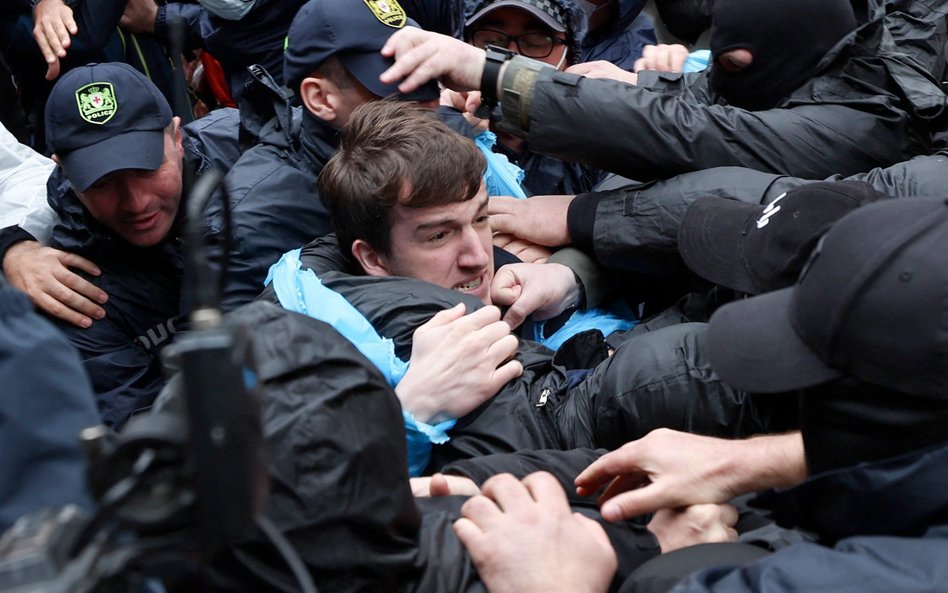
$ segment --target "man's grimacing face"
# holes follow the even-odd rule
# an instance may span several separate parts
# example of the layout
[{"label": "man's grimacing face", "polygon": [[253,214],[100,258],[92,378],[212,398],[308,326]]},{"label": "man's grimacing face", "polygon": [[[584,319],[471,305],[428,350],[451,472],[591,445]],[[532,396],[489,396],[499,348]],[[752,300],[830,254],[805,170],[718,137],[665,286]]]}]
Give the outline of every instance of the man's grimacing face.
[{"label": "man's grimacing face", "polygon": [[154,246],[164,240],[170,230],[178,211],[182,190],[182,169],[183,149],[180,128],[175,126],[173,133],[164,133],[164,158],[157,170],[131,169],[116,171],[98,180],[84,192],[77,192],[81,201],[95,219],[130,243],[140,247]]},{"label": "man's grimacing face", "polygon": [[392,209],[391,246],[389,255],[378,255],[389,275],[411,277],[475,296],[486,304],[490,305],[490,284],[494,274],[492,236],[487,212],[488,202],[486,188],[483,184],[471,200],[424,208],[411,208],[398,204]]}]

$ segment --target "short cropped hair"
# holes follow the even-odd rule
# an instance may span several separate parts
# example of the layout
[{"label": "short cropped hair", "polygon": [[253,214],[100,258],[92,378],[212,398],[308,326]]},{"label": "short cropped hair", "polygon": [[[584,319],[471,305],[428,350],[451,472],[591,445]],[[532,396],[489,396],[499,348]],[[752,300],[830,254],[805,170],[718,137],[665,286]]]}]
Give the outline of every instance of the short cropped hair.
[{"label": "short cropped hair", "polygon": [[328,208],[340,247],[347,253],[356,239],[362,239],[382,254],[389,254],[391,249],[391,211],[397,203],[412,208],[425,208],[470,200],[479,192],[487,160],[474,143],[440,121],[433,112],[404,101],[383,100],[366,103],[354,110],[342,136],[339,150],[324,167],[319,176],[320,196]]},{"label": "short cropped hair", "polygon": [[340,89],[348,89],[353,87],[356,81],[354,77],[343,64],[341,60],[337,56],[333,55],[320,65],[310,76],[318,76],[329,80]]}]

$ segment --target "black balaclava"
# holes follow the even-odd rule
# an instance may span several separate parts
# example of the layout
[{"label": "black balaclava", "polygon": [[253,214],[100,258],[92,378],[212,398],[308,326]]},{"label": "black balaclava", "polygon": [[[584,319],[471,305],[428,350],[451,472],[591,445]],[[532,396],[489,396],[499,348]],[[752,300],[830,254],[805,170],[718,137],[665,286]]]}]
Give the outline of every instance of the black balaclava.
[{"label": "black balaclava", "polygon": [[892,457],[948,441],[948,398],[936,398],[903,393],[858,381],[852,378],[845,378],[827,384],[803,390],[800,399],[800,421],[808,472],[812,474]]},{"label": "black balaclava", "polygon": [[[750,110],[770,109],[816,74],[817,65],[826,53],[847,34],[856,29],[857,23],[849,0],[713,0],[710,42],[713,62],[710,73],[711,90],[732,105]],[[717,61],[717,56],[734,49],[748,49],[753,56],[752,65],[739,72],[726,72]]]}]

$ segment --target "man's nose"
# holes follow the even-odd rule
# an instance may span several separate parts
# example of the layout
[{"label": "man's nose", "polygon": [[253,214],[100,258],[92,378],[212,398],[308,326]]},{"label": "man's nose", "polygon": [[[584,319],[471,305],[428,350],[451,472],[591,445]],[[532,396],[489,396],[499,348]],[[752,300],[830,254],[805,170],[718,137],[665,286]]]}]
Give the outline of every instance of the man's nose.
[{"label": "man's nose", "polygon": [[142,179],[135,176],[130,176],[122,180],[120,192],[122,192],[122,205],[125,210],[130,213],[140,213],[147,210],[151,201],[147,183]]},{"label": "man's nose", "polygon": [[459,265],[463,267],[474,268],[483,268],[487,266],[489,262],[489,255],[486,250],[476,229],[469,228],[464,230],[462,252],[459,258]]}]

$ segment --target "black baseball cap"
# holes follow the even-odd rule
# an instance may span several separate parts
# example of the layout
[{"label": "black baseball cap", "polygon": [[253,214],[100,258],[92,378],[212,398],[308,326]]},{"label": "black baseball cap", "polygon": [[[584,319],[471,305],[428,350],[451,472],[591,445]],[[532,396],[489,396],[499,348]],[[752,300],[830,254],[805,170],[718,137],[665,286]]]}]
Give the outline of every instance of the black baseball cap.
[{"label": "black baseball cap", "polygon": [[397,0],[310,0],[300,9],[289,28],[284,55],[284,79],[290,88],[296,89],[302,80],[333,56],[337,56],[350,73],[371,93],[382,98],[394,96],[403,100],[428,101],[440,97],[439,85],[433,80],[409,94],[400,94],[397,84],[383,84],[378,77],[395,63],[393,59],[383,57],[380,52],[391,35],[406,26],[419,26],[409,18]]},{"label": "black baseball cap", "polygon": [[691,270],[711,282],[748,294],[759,294],[793,285],[815,244],[833,223],[856,208],[889,197],[863,182],[839,181],[807,184],[785,192],[765,206],[716,197],[706,197],[696,200],[687,210],[679,228],[678,243],[681,257]]},{"label": "black baseball cap", "polygon": [[46,141],[51,151],[56,154],[66,176],[76,190],[83,192],[99,179],[115,171],[127,169],[157,170],[164,158],[164,130],[172,121],[172,111],[167,101],[155,85],[141,73],[125,63],[91,64],[73,69],[62,76],[52,89],[45,109]]},{"label": "black baseball cap", "polygon": [[795,286],[724,305],[712,316],[708,330],[709,357],[713,367],[723,381],[739,389],[762,393],[777,393],[807,388],[845,377],[912,395],[945,398],[948,393],[948,224],[948,202],[944,199],[907,198],[886,200],[857,209],[839,220],[819,241]]},{"label": "black baseball cap", "polygon": [[465,26],[469,27],[477,21],[494,11],[502,8],[511,7],[523,10],[531,14],[551,29],[558,32],[564,32],[568,30],[569,17],[563,7],[558,3],[552,0],[499,0],[488,3],[466,20]]}]

